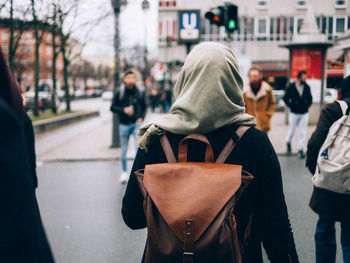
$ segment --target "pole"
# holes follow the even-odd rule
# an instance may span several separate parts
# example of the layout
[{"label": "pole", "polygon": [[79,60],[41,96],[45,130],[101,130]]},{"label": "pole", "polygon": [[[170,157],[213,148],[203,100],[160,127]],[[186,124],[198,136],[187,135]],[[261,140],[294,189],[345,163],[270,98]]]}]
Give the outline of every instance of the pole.
[{"label": "pole", "polygon": [[144,27],[145,25],[144,32],[144,51],[143,49],[144,57],[144,64],[143,79],[145,83],[145,81],[149,74],[148,69],[148,58],[147,39],[147,29],[148,31],[147,24],[147,11],[150,7],[148,0],[143,0],[142,5],[142,9],[144,12]]},{"label": "pole", "polygon": [[191,49],[191,43],[186,43],[186,49],[187,55],[190,53]]},{"label": "pole", "polygon": [[[119,87],[120,61],[120,43],[119,28],[119,24],[120,8],[121,4],[120,0],[111,0],[112,2],[112,6],[114,10],[115,17],[114,30],[115,28],[114,39],[114,62],[115,66],[114,71],[114,88],[113,92],[115,97],[116,92]],[[112,135],[112,143],[111,148],[120,147],[119,121],[119,116],[115,113],[113,113]]]},{"label": "pole", "polygon": [[326,86],[326,71],[325,73],[326,65],[326,60],[327,48],[322,48],[322,53],[321,51],[322,59],[322,63],[321,80],[321,88],[320,105],[320,112],[322,111],[324,104],[325,84]]}]

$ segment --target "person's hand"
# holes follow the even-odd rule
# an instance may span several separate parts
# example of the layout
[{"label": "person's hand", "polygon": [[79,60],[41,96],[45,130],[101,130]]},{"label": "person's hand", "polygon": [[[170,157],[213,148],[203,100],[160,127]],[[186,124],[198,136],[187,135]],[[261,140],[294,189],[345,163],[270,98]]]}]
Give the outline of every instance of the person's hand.
[{"label": "person's hand", "polygon": [[134,115],[134,111],[133,107],[127,106],[129,107],[125,107],[124,109],[124,113],[129,116],[130,116]]},{"label": "person's hand", "polygon": [[143,121],[143,119],[141,117],[137,119],[136,122],[138,124],[142,123]]}]

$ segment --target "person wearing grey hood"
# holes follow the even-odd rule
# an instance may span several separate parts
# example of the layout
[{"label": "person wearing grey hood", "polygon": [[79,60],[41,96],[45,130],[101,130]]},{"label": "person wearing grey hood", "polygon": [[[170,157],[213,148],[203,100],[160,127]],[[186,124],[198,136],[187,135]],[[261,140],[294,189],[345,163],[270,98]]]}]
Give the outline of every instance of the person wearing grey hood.
[{"label": "person wearing grey hood", "polygon": [[[256,123],[254,117],[245,113],[245,107],[242,93],[243,83],[236,58],[231,49],[219,43],[202,43],[194,48],[187,57],[174,88],[175,101],[168,114],[163,115],[154,121],[143,126],[138,133],[139,148],[122,203],[122,215],[125,223],[132,229],[141,229],[147,227],[146,219],[143,207],[143,198],[138,186],[135,171],[144,168],[146,164],[165,163],[167,160],[159,140],[160,135],[166,133],[176,157],[179,143],[189,133],[201,133],[207,137],[213,149],[215,160],[230,138],[234,136],[237,129],[240,125],[250,126],[237,145],[228,157],[226,163],[242,165],[243,169],[254,175],[254,184],[237,208],[238,221],[244,223],[252,212],[253,214],[252,229],[242,262],[263,263],[261,241],[271,262],[281,263],[299,262],[288,216],[282,185],[281,172],[277,156],[266,134],[254,128]],[[204,150],[203,145],[193,143],[188,154],[188,161],[202,161],[201,154]],[[144,255],[142,262],[146,261]]]}]

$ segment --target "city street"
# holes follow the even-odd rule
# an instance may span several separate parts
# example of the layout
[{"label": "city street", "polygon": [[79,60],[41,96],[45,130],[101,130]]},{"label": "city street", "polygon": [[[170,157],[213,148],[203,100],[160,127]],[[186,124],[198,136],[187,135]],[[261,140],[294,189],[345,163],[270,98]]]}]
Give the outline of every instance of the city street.
[{"label": "city street", "polygon": [[[39,179],[39,186],[37,194],[42,216],[51,245],[57,262],[61,263],[130,262],[139,262],[141,258],[146,236],[146,230],[133,231],[127,228],[122,221],[121,212],[121,201],[125,188],[119,181],[120,164],[118,160],[119,149],[109,149],[111,126],[111,115],[108,110],[110,102],[105,102],[100,99],[73,102],[72,106],[74,110],[79,107],[93,109],[100,109],[101,113],[100,117],[74,124],[37,138],[37,147],[39,166],[37,170]],[[299,159],[295,156],[286,156],[280,154],[280,162],[282,167],[284,188],[290,217],[301,262],[311,263],[315,261],[313,235],[317,217],[307,206],[312,189],[311,176],[304,166],[304,160]],[[270,133],[270,137],[278,153],[282,153],[284,148],[279,148],[277,144],[284,140],[284,137],[276,138],[276,133]],[[274,128],[279,132],[286,132],[286,125]],[[129,158],[133,155],[133,144],[130,145]],[[338,262],[342,262],[340,249],[338,249]],[[148,118],[156,118],[155,114],[148,114]],[[102,158],[91,158],[98,155],[102,155]],[[130,160],[129,168],[133,165]],[[274,122],[278,121],[278,115]]]}]

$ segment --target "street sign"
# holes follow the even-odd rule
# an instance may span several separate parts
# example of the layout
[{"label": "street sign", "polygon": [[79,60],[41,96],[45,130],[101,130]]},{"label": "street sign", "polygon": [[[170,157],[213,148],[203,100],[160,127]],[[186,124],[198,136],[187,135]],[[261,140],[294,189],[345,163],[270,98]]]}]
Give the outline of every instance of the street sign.
[{"label": "street sign", "polygon": [[179,41],[177,41],[181,44],[194,44],[199,43],[200,37],[200,11],[198,10],[183,10],[179,11]]}]

